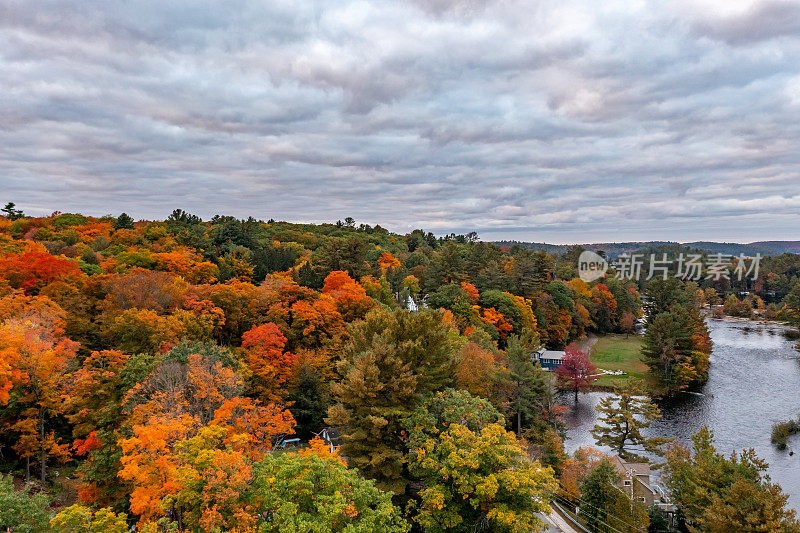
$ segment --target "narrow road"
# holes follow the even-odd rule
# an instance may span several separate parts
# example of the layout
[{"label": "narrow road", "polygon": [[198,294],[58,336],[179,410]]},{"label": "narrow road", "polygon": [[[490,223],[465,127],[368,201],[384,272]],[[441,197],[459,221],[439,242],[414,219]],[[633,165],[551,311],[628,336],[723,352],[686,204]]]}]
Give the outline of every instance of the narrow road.
[{"label": "narrow road", "polygon": [[586,338],[582,340],[577,343],[581,351],[587,354],[587,355],[591,355],[591,351],[594,346],[598,342],[598,337],[593,333],[589,333]]},{"label": "narrow road", "polygon": [[[587,531],[586,529],[579,526],[575,526],[553,509],[551,511],[546,517],[548,521],[552,526],[549,531],[558,531],[564,533],[583,533]],[[558,504],[551,502],[551,505],[555,508],[561,508]],[[576,528],[580,527],[580,529]]]},{"label": "narrow road", "polygon": [[544,517],[549,528],[545,530],[545,533],[581,533],[571,527],[568,522],[555,512],[551,511],[552,512]]}]

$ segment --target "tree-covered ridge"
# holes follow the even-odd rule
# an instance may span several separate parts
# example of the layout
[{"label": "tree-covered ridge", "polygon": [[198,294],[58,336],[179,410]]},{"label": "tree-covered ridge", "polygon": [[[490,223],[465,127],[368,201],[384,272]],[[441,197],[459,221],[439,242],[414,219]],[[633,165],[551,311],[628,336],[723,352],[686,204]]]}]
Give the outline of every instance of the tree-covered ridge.
[{"label": "tree-covered ridge", "polygon": [[[553,384],[527,357],[543,340],[556,347],[594,327],[616,327],[615,302],[610,289],[556,276],[557,259],[543,254],[505,253],[468,235],[439,238],[419,230],[404,236],[352,222],[312,225],[215,217],[208,221],[176,209],[165,221],[137,221],[127,215],[99,218],[60,213],[36,219],[14,211],[0,222],[0,415],[6,470],[47,490],[55,483],[54,473],[75,470],[79,501],[52,520],[55,529],[138,521],[141,527],[205,530],[262,527],[267,523],[298,528],[322,520],[334,530],[406,530],[410,524],[436,520],[436,504],[422,486],[438,487],[430,461],[413,465],[407,458],[418,445],[409,441],[405,423],[422,403],[453,386],[462,391],[455,404],[480,400],[517,423],[506,426],[504,416],[483,431],[458,432],[455,424],[449,446],[477,446],[474,456],[464,456],[476,469],[459,489],[463,511],[448,517],[453,529],[491,523],[491,529],[512,531],[540,523],[535,510],[545,508],[554,472],[539,461],[552,464],[561,426],[553,415]],[[346,466],[312,441],[312,454],[282,464],[280,443],[286,434],[308,440],[329,423],[341,431]],[[292,476],[315,469],[315,495],[336,487],[327,507],[304,507]],[[497,476],[519,480],[517,490],[488,491]],[[411,313],[405,309],[411,300],[424,309]],[[540,446],[536,461],[524,450]],[[638,313],[638,299],[631,296],[631,311]],[[490,483],[476,492],[474,482]],[[498,456],[485,449],[492,442]]]},{"label": "tree-covered ridge", "polygon": [[[585,249],[604,253],[609,257],[614,258],[622,254],[638,253],[651,248],[678,247],[699,251],[705,253],[720,253],[737,256],[741,253],[752,257],[759,253],[763,256],[775,256],[790,253],[796,254],[800,252],[800,241],[760,241],[748,243],[737,243],[706,241],[697,241],[682,243],[670,241],[643,241],[639,242],[620,242],[586,243],[578,245]],[[563,245],[518,241],[493,241],[497,246],[506,247],[518,246],[522,248],[533,250],[543,250],[549,253],[561,254],[569,249],[571,245]]]},{"label": "tree-covered ridge", "polygon": [[[420,229],[403,235],[352,221],[314,225],[217,216],[207,221],[178,209],[161,222],[60,213],[33,219],[10,207],[0,225],[0,469],[49,492],[59,483],[53,471],[74,477],[76,494],[53,523],[56,530],[111,528],[137,522],[141,528],[196,530],[306,529],[321,522],[329,531],[405,531],[412,527],[433,531],[515,531],[535,528],[572,460],[564,454],[557,383],[576,393],[590,384],[595,370],[576,343],[591,333],[629,333],[644,312],[639,284],[612,276],[588,284],[576,276],[577,247],[557,256],[518,248],[504,249],[477,240],[476,234],[437,237]],[[663,396],[701,385],[707,377],[710,342],[699,310],[708,298],[734,289],[669,280],[650,282],[643,290],[648,326],[643,357],[650,367],[649,391]],[[540,346],[566,350],[573,361],[558,378],[532,362],[531,353]],[[0,496],[20,507],[43,530],[44,501],[6,487]],[[798,265],[783,256],[769,260],[769,284],[788,281],[787,303],[794,290]],[[336,427],[342,441],[337,454],[313,436],[327,426]],[[287,436],[301,439],[308,448],[292,456],[282,445]]]},{"label": "tree-covered ridge", "polygon": [[[624,311],[639,312],[638,299],[627,295],[631,285],[609,280],[605,287],[583,287],[576,279],[574,259],[520,250],[509,252],[476,240],[475,234],[438,237],[418,229],[406,235],[392,234],[379,226],[357,225],[352,221],[315,225],[215,216],[208,222],[178,209],[163,221],[135,221],[127,215],[98,218],[59,213],[43,218],[8,218],[0,223],[0,245],[6,257],[0,273],[12,288],[36,293],[53,281],[72,277],[98,286],[90,300],[106,300],[110,286],[127,274],[133,283],[157,284],[165,281],[156,274],[136,274],[138,269],[169,274],[207,293],[216,291],[213,287],[238,281],[258,284],[277,274],[309,289],[322,290],[327,276],[334,271],[344,271],[376,301],[391,306],[410,297],[452,311],[462,331],[467,328],[483,329],[499,339],[525,322],[530,326],[532,313],[545,344],[558,348],[592,328],[601,331],[615,329]],[[175,310],[140,302],[123,302],[139,310],[148,309],[162,316]],[[238,342],[242,332],[237,332],[217,341]],[[221,324],[214,333],[224,336],[231,332]],[[619,303],[615,309],[607,295],[606,288]],[[85,350],[93,343],[80,342]],[[96,309],[95,301],[84,303]]]}]

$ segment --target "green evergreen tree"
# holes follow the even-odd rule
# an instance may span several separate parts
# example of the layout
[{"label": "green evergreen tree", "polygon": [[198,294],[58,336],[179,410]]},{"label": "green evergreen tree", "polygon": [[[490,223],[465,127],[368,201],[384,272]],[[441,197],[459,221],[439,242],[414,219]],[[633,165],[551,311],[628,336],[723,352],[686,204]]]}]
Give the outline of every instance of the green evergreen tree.
[{"label": "green evergreen tree", "polygon": [[800,533],[800,526],[795,511],[786,507],[788,496],[764,474],[767,468],[766,462],[759,458],[752,449],[726,456],[715,450],[713,433],[706,428],[692,436],[693,445],[691,450],[684,446],[674,446],[668,451],[665,471],[670,491],[683,516],[693,525],[692,531],[720,533],[731,531],[753,532],[764,531],[791,533]]},{"label": "green evergreen tree", "polygon": [[330,403],[327,387],[322,380],[319,372],[309,365],[303,365],[298,372],[296,383],[286,400],[290,403],[290,409],[297,423],[296,433],[302,438],[309,438],[313,432],[318,432],[323,426],[325,417]]},{"label": "green evergreen tree", "polygon": [[0,209],[0,212],[5,213],[5,216],[10,220],[16,220],[25,217],[24,213],[20,210],[16,209],[16,204],[12,202],[8,202],[4,208]]},{"label": "green evergreen tree", "polygon": [[638,380],[630,380],[624,385],[616,381],[614,395],[604,397],[596,407],[598,414],[598,422],[591,431],[598,445],[611,447],[623,460],[630,461],[643,459],[626,448],[632,446],[639,447],[651,453],[662,454],[658,447],[672,440],[664,438],[649,438],[642,435],[642,430],[648,428],[654,419],[660,417],[660,409],[644,394],[644,383]]},{"label": "green evergreen tree", "polygon": [[129,214],[122,212],[116,219],[113,224],[114,229],[118,230],[123,229],[134,229],[134,219],[128,215]]},{"label": "green evergreen tree", "polygon": [[513,335],[508,338],[506,350],[509,367],[509,377],[512,394],[511,398],[516,422],[515,424],[517,435],[521,435],[523,424],[528,423],[539,417],[542,411],[542,398],[546,392],[548,375],[540,366],[534,364],[531,358],[532,343],[526,343],[518,335]]},{"label": "green evergreen tree", "polygon": [[644,295],[644,307],[647,313],[649,320],[654,318],[658,314],[670,311],[678,307],[685,307],[690,303],[688,296],[680,280],[673,277],[666,278],[668,279],[656,278],[651,279],[645,288]]},{"label": "green evergreen tree", "polygon": [[690,359],[693,346],[692,333],[687,320],[686,314],[677,310],[658,314],[654,317],[649,318],[641,350],[642,360],[648,366],[660,392],[667,395],[671,395],[686,387],[691,376],[682,373],[680,365]]},{"label": "green evergreen tree", "polygon": [[374,310],[368,314],[364,321],[354,324],[349,329],[350,339],[345,348],[345,354],[337,367],[342,380],[332,385],[332,392],[336,402],[329,410],[328,423],[341,428],[343,441],[342,454],[367,477],[376,480],[381,488],[402,494],[409,479],[402,459],[407,451],[403,433],[402,422],[424,397],[453,383],[457,337],[454,331],[444,323],[440,312],[429,310],[412,313],[401,309],[390,313],[381,310]]},{"label": "green evergreen tree", "polygon": [[447,241],[441,248],[439,254],[434,257],[428,268],[426,278],[426,291],[432,292],[439,288],[441,285],[463,281],[464,277],[464,266],[463,247],[458,245],[452,241]]}]

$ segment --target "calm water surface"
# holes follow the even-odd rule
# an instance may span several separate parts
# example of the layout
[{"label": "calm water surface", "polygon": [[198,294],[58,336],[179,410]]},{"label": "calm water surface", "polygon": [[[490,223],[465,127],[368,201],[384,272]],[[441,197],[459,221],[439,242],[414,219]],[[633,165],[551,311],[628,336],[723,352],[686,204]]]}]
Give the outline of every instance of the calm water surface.
[{"label": "calm water surface", "polygon": [[[783,327],[709,319],[708,324],[714,345],[710,360],[710,377],[701,394],[684,394],[674,403],[662,406],[662,418],[654,421],[650,429],[650,436],[676,437],[678,441],[691,444],[690,436],[705,425],[714,431],[717,449],[725,453],[752,447],[769,465],[768,475],[789,495],[789,505],[800,511],[800,435],[791,436],[787,450],[779,452],[770,442],[771,427],[775,422],[797,417],[800,412],[800,355],[793,349],[795,341],[785,339]],[[578,406],[568,401],[569,410],[565,414],[568,438],[565,445],[570,453],[581,446],[596,446],[589,431],[596,422],[595,404],[608,393],[594,392],[581,395]],[[791,449],[795,451],[794,456],[788,456]]]}]

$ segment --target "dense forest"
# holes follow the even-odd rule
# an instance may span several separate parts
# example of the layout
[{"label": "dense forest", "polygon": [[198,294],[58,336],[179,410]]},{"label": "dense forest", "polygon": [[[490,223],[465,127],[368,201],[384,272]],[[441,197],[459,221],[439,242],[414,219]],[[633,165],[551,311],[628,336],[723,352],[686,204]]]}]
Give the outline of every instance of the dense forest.
[{"label": "dense forest", "polygon": [[[590,284],[577,277],[578,246],[557,255],[481,242],[476,234],[440,236],[419,229],[403,235],[351,220],[316,225],[216,216],[207,221],[178,209],[162,221],[138,221],[128,215],[94,217],[58,212],[46,217],[28,217],[9,203],[0,219],[0,497],[0,523],[22,531],[124,531],[133,524],[146,531],[530,531],[540,526],[551,501],[590,501],[603,512],[589,517],[599,529],[616,517],[636,532],[658,517],[603,491],[605,480],[615,475],[601,453],[584,450],[572,457],[564,453],[559,388],[577,392],[591,385],[590,365],[577,344],[589,334],[630,333],[645,318],[642,358],[651,370],[646,387],[655,399],[702,386],[708,375],[711,343],[703,317],[706,308],[740,316],[762,316],[797,324],[800,310],[800,255],[764,257],[759,278],[738,280],[735,275],[697,282],[676,279],[622,280],[613,274]],[[665,456],[683,521],[704,532],[754,514],[736,503],[746,494],[764,512],[754,519],[778,530],[799,530],[780,488],[770,484],[755,456],[724,457],[714,451],[712,434],[697,435],[694,450],[672,445]],[[566,350],[565,370],[546,372],[531,359],[531,352],[541,347]],[[699,489],[695,482],[723,472],[727,482]],[[613,432],[603,435],[625,456],[626,435],[619,444]],[[646,252],[673,252],[683,248],[667,245]],[[619,391],[620,398],[641,397],[641,391]]]}]

